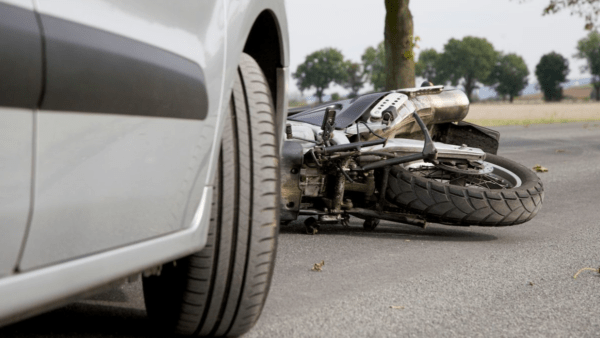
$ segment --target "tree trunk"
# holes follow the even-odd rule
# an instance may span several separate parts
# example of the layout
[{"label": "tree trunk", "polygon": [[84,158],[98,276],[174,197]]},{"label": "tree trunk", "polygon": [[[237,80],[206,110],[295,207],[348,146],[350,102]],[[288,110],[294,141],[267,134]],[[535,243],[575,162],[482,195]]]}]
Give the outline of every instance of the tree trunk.
[{"label": "tree trunk", "polygon": [[385,0],[386,12],[384,35],[386,70],[386,90],[415,87],[415,70],[414,57],[407,58],[405,54],[412,55],[412,45],[411,36],[414,40],[413,33],[413,25],[412,16],[409,9],[409,0]]},{"label": "tree trunk", "polygon": [[513,103],[514,96],[511,94],[510,93],[509,98],[510,103]]},{"label": "tree trunk", "polygon": [[467,77],[465,80],[463,87],[464,87],[466,95],[468,96],[469,101],[471,101],[471,98],[472,92],[475,88],[474,89],[475,85],[471,82],[473,82],[472,79],[471,79]]},{"label": "tree trunk", "polygon": [[592,83],[593,87],[590,99],[594,98],[595,100],[600,102],[600,75],[593,75],[592,79]]},{"label": "tree trunk", "polygon": [[324,102],[322,100],[324,89],[321,89],[317,88],[316,93],[317,96],[319,100],[319,104],[320,103]]}]

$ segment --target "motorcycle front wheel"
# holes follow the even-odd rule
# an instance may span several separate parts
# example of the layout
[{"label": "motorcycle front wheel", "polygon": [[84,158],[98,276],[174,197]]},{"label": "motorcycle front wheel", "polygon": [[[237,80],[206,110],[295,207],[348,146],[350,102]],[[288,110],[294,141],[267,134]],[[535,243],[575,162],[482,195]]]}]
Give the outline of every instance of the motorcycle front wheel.
[{"label": "motorcycle front wheel", "polygon": [[485,164],[488,168],[492,167],[494,171],[484,174],[462,173],[447,166],[434,166],[426,163],[392,167],[390,172],[386,194],[386,200],[411,212],[419,214],[429,222],[433,222],[451,225],[508,226],[524,223],[532,219],[541,209],[544,197],[544,192],[541,180],[531,169],[508,159],[492,154],[486,154]]}]

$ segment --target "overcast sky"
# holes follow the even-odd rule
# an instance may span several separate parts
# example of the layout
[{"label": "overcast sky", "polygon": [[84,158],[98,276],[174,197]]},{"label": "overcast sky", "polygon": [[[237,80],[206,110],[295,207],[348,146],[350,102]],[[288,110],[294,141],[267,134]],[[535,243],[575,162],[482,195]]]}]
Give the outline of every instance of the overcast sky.
[{"label": "overcast sky", "polygon": [[[415,35],[420,36],[420,49],[433,48],[441,52],[445,43],[451,38],[461,39],[466,36],[483,37],[493,44],[495,49],[507,53],[515,53],[523,57],[530,72],[530,83],[537,82],[534,74],[536,65],[544,54],[554,51],[562,55],[569,60],[569,79],[588,78],[589,74],[580,72],[580,68],[586,61],[573,58],[578,40],[586,36],[588,32],[584,30],[584,19],[567,11],[552,15],[542,16],[543,9],[550,0],[530,0],[522,4],[518,0],[412,0],[409,7],[412,13]],[[383,38],[385,11],[384,0],[286,0],[290,38],[291,62],[290,73],[295,72],[299,64],[312,52],[325,47],[334,47],[342,51],[345,58],[358,62],[365,49],[370,46],[376,46]],[[290,79],[290,93],[299,93],[294,79]],[[325,92],[335,91],[342,92],[338,87]],[[418,55],[419,49],[414,52]]]}]

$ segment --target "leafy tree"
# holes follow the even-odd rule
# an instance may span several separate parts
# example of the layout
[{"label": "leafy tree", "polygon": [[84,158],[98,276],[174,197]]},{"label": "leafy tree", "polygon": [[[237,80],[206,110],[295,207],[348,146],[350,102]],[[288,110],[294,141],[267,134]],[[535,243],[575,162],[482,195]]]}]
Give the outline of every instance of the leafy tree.
[{"label": "leafy tree", "polygon": [[574,13],[585,17],[586,22],[584,27],[587,31],[593,29],[597,22],[600,14],[600,0],[550,0],[549,4],[544,10],[543,15],[553,14],[570,7],[572,15]]},{"label": "leafy tree", "polygon": [[409,88],[415,86],[415,65],[412,57],[414,44],[413,39],[413,25],[412,16],[409,7],[409,0],[385,0],[386,13],[384,33],[385,57],[385,73],[386,77],[385,88],[389,90],[401,88]]},{"label": "leafy tree", "polygon": [[342,86],[350,91],[348,97],[353,98],[359,95],[358,93],[365,83],[365,74],[362,69],[361,65],[359,63],[355,63],[348,61],[346,64],[346,78]]},{"label": "leafy tree", "polygon": [[342,54],[339,50],[332,48],[325,48],[314,52],[306,57],[305,62],[299,65],[296,72],[291,75],[297,80],[297,85],[301,92],[308,89],[315,87],[317,96],[321,103],[324,94],[324,90],[327,89],[332,82],[342,84],[346,78],[345,62]]},{"label": "leafy tree", "polygon": [[366,75],[368,80],[373,86],[375,91],[381,91],[385,90],[386,77],[386,73],[385,52],[384,42],[382,42],[377,45],[377,48],[369,47],[367,48],[361,57]]},{"label": "leafy tree", "polygon": [[568,64],[568,60],[558,53],[552,52],[551,53],[544,55],[536,67],[535,73],[541,88],[544,94],[545,101],[560,101],[562,98],[562,88],[560,87],[560,83],[564,82],[569,71]]},{"label": "leafy tree", "polygon": [[440,54],[433,49],[424,49],[419,55],[418,61],[415,65],[415,74],[422,77],[426,80],[436,83],[438,79],[437,73],[438,65],[440,58]]},{"label": "leafy tree", "polygon": [[[587,30],[591,30],[595,27],[597,27],[597,23],[600,15],[600,0],[549,0],[548,4],[544,9],[542,15],[548,15],[557,13],[565,9],[570,9],[572,14],[577,14],[580,16],[585,17],[585,24],[584,28]],[[519,0],[521,4],[532,0]]]},{"label": "leafy tree", "polygon": [[448,81],[455,85],[461,84],[464,88],[467,95],[471,100],[473,90],[479,88],[478,83],[489,85],[494,83],[492,72],[498,59],[499,53],[495,51],[492,45],[486,39],[468,36],[460,40],[450,39],[444,47],[444,51],[439,59],[438,64],[436,77],[439,82],[444,82]]},{"label": "leafy tree", "polygon": [[587,37],[578,41],[577,48],[578,52],[574,57],[587,60],[587,64],[583,67],[582,71],[589,71],[592,75],[592,81],[595,92],[594,98],[598,101],[600,101],[600,33],[597,31],[593,31],[589,33]]},{"label": "leafy tree", "polygon": [[513,102],[514,97],[519,95],[520,91],[524,89],[528,82],[527,78],[529,74],[529,71],[522,57],[515,54],[506,54],[508,55],[501,56],[492,73],[493,81],[499,83],[495,86],[495,90],[501,95],[504,96],[508,95],[511,103]]}]

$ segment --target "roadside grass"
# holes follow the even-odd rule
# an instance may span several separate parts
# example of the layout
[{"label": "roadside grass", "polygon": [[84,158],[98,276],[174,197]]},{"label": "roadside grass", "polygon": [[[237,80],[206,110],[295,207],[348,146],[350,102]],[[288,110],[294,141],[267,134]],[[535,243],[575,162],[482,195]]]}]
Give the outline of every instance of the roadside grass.
[{"label": "roadside grass", "polygon": [[584,103],[568,103],[563,102],[559,103],[523,104],[485,104],[479,105],[475,104],[471,106],[465,120],[467,121],[485,126],[497,126],[518,125],[525,126],[535,124],[556,124],[574,122],[587,123],[600,121],[600,102]]},{"label": "roadside grass", "polygon": [[576,122],[600,122],[600,118],[560,118],[551,117],[547,118],[525,119],[472,119],[466,118],[464,121],[487,127],[516,125],[527,126],[533,124],[554,124]]}]

